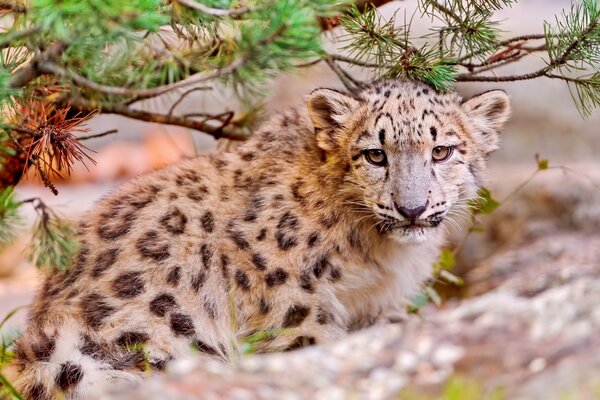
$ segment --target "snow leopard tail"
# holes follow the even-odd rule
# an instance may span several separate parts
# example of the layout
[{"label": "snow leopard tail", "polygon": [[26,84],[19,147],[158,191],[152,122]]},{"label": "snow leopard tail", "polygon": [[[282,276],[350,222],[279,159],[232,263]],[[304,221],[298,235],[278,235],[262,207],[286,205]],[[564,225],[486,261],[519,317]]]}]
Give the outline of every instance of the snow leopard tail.
[{"label": "snow leopard tail", "polygon": [[100,338],[82,328],[74,319],[66,318],[59,322],[47,323],[43,326],[32,324],[28,329],[16,342],[16,361],[9,372],[13,377],[8,379],[26,400],[47,400],[59,398],[67,400],[92,398],[118,386],[136,381],[140,378],[145,362],[143,350],[128,350],[106,343]]}]

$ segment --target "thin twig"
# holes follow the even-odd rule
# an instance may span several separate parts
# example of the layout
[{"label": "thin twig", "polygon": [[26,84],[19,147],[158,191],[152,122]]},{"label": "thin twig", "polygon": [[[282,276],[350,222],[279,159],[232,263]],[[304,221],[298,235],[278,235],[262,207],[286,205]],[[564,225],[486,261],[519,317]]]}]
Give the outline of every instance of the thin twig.
[{"label": "thin twig", "polygon": [[174,111],[179,104],[190,94],[196,91],[200,91],[213,89],[210,87],[205,87],[207,86],[203,87],[198,87],[192,88],[184,92],[172,105],[169,110],[168,115],[169,117],[172,116]]},{"label": "thin twig", "polygon": [[355,59],[341,55],[330,55],[326,56],[336,61],[342,62],[358,66],[369,68],[381,68],[382,66],[381,64],[375,63],[371,63]]},{"label": "thin twig", "polygon": [[118,129],[112,129],[101,133],[89,135],[87,136],[76,138],[80,141],[98,138],[103,137],[108,135],[113,134],[118,132]]},{"label": "thin twig", "polygon": [[461,18],[450,9],[441,4],[440,4],[436,1],[432,1],[430,4],[441,12],[449,17],[453,20],[459,25],[462,25],[464,22]]},{"label": "thin twig", "polygon": [[184,6],[201,12],[208,15],[219,17],[226,17],[237,18],[250,11],[249,7],[242,7],[235,9],[222,9],[212,8],[200,3],[193,0],[176,0],[176,2]]},{"label": "thin twig", "polygon": [[0,41],[0,49],[3,49],[7,47],[12,47],[14,46],[13,42],[34,34],[39,32],[40,28],[34,26],[20,31],[16,31],[11,33],[6,36],[4,40]]},{"label": "thin twig", "polygon": [[323,61],[322,57],[317,59],[313,60],[305,63],[299,64],[294,65],[294,68],[304,68],[316,65]]},{"label": "thin twig", "polygon": [[330,68],[338,77],[342,83],[348,90],[352,92],[360,86],[360,82],[357,81],[335,64],[335,61],[330,58],[325,58],[324,60]]},{"label": "thin twig", "polygon": [[[543,34],[531,34],[527,35],[522,35],[507,39],[503,41],[498,42],[495,49],[500,49],[500,48],[508,46],[516,42],[535,40],[545,39],[547,37]],[[485,48],[480,50],[467,54],[459,58],[456,62],[458,64],[472,58],[485,53],[490,50]]]},{"label": "thin twig", "polygon": [[546,68],[543,68],[537,71],[525,74],[518,75],[498,76],[477,76],[470,73],[468,74],[459,74],[456,80],[463,82],[510,82],[514,81],[535,79],[546,75]]}]

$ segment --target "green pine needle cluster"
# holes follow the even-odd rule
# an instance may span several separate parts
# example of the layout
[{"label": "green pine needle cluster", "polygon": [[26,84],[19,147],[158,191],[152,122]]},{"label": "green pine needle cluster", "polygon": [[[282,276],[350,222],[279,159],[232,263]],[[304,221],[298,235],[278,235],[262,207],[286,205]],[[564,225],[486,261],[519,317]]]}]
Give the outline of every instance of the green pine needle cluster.
[{"label": "green pine needle cluster", "polygon": [[439,90],[445,91],[452,87],[456,78],[457,70],[456,66],[448,64],[440,56],[440,50],[426,43],[417,48],[409,39],[410,23],[397,25],[397,14],[386,20],[380,15],[377,9],[373,6],[361,12],[355,7],[340,20],[347,34],[342,37],[346,44],[344,48],[350,55],[364,62],[371,62],[380,66],[377,72],[379,78],[391,78],[406,77],[426,82]]},{"label": "green pine needle cluster", "polygon": [[231,52],[223,51],[223,57],[218,61],[240,62],[240,67],[235,69],[232,74],[224,77],[225,81],[232,84],[236,89],[245,89],[254,92],[266,82],[271,77],[280,72],[290,70],[297,60],[304,60],[322,56],[320,28],[317,24],[317,10],[323,9],[323,5],[316,1],[316,8],[310,0],[276,0],[258,7],[248,14],[248,20],[239,24],[239,34],[229,43],[234,46]]},{"label": "green pine needle cluster", "polygon": [[14,198],[12,186],[0,191],[0,246],[10,244],[14,239],[16,235],[20,230],[22,226],[22,219],[18,210],[20,205]]},{"label": "green pine needle cluster", "polygon": [[467,53],[476,54],[480,57],[494,49],[499,40],[500,31],[498,22],[492,20],[493,12],[511,4],[511,1],[486,1],[480,2],[476,1],[446,0],[439,2],[435,0],[421,0],[420,5],[424,14],[428,16],[434,21],[443,23],[442,27],[433,27],[431,36],[437,39],[441,50],[446,50],[451,54],[460,55]]},{"label": "green pine needle cluster", "polygon": [[79,249],[79,240],[78,242],[75,228],[68,222],[58,216],[44,206],[41,210],[38,205],[39,215],[34,228],[32,241],[29,247],[27,255],[29,260],[38,268],[56,271],[65,271],[72,263],[73,258]]},{"label": "green pine needle cluster", "polygon": [[54,40],[62,40],[74,44],[74,51],[81,50],[86,47],[84,38],[90,38],[92,42],[102,42],[106,44],[130,35],[139,30],[157,31],[160,26],[167,23],[169,19],[160,11],[164,3],[160,0],[130,0],[126,1],[116,0],[31,0],[30,5],[29,18],[33,25],[38,26],[44,37]]},{"label": "green pine needle cluster", "polygon": [[563,12],[561,16],[556,16],[554,24],[547,22],[543,25],[546,38],[546,44],[549,57],[548,70],[554,72],[558,72],[568,83],[573,98],[583,116],[589,116],[593,110],[600,105],[600,45],[600,5],[597,0],[582,0],[581,2],[572,4],[570,10]]}]

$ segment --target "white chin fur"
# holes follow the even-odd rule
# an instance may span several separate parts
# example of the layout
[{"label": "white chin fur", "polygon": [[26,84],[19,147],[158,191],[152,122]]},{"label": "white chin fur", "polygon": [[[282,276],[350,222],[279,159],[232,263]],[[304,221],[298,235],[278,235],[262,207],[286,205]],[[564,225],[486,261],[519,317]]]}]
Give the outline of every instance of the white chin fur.
[{"label": "white chin fur", "polygon": [[390,235],[391,238],[398,243],[404,245],[413,245],[420,244],[426,241],[432,228],[405,229],[401,228],[393,231]]}]

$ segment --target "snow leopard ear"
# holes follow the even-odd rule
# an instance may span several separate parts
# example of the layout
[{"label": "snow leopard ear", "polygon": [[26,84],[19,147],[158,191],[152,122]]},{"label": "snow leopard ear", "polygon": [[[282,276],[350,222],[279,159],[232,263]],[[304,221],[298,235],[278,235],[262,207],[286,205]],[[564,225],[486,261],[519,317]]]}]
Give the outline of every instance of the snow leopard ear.
[{"label": "snow leopard ear", "polygon": [[499,140],[498,135],[500,130],[508,119],[510,115],[510,101],[507,94],[501,90],[493,90],[475,96],[465,101],[461,106],[471,121],[474,128],[473,139],[478,142],[484,152],[489,153],[497,149]]},{"label": "snow leopard ear", "polygon": [[359,106],[359,102],[355,99],[347,95],[337,91],[329,89],[316,89],[308,96],[307,105],[310,117],[316,130],[334,129],[344,123],[347,119],[351,117],[353,113]]}]

